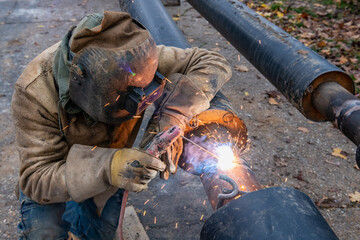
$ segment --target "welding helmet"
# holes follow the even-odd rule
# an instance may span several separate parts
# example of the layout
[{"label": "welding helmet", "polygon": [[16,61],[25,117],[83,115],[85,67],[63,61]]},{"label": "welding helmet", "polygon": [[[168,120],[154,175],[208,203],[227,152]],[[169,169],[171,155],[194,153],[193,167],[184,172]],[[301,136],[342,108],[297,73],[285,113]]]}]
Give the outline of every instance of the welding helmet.
[{"label": "welding helmet", "polygon": [[93,120],[111,124],[120,123],[133,117],[140,114],[149,105],[161,96],[165,83],[165,79],[161,74],[156,72],[158,61],[158,55],[155,41],[147,30],[140,24],[131,18],[129,14],[121,12],[116,12],[104,11],[100,24],[90,29],[84,27],[82,22],[73,30],[73,34],[69,42],[71,52],[74,53],[70,70],[70,77],[69,92],[72,102],[78,106],[90,116]]}]

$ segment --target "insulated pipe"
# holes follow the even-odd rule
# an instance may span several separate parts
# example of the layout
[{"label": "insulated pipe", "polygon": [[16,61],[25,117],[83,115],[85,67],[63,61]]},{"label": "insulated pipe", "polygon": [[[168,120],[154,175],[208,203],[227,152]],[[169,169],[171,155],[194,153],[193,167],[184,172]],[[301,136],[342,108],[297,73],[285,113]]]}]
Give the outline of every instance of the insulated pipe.
[{"label": "insulated pipe", "polygon": [[312,104],[311,99],[312,92],[320,83],[332,81],[337,82],[350,92],[354,93],[354,85],[352,79],[340,69],[331,64],[322,57],[301,43],[290,35],[255,12],[239,1],[217,0],[188,0],[189,3],[211,24],[243,55],[301,112],[308,118],[316,121],[327,120],[322,114],[317,111]]},{"label": "insulated pipe", "polygon": [[201,231],[200,240],[237,240],[241,239],[252,240],[264,239],[271,240],[287,239],[306,240],[312,239],[321,240],[339,240],[319,211],[316,206],[307,195],[294,189],[278,187],[274,187],[252,192],[230,202],[212,214],[205,223]]},{"label": "insulated pipe", "polygon": [[120,7],[123,11],[127,12],[134,18],[144,25],[150,32],[155,41],[158,45],[162,45],[171,46],[182,48],[187,48],[191,47],[187,40],[169,15],[160,0],[119,0]]},{"label": "insulated pipe", "polygon": [[[351,117],[344,115],[337,115],[335,111],[345,113],[349,107],[345,99],[352,98],[352,105],[359,105],[360,101],[353,96],[354,90],[354,84],[351,78],[340,69],[330,63],[309,48],[305,46],[290,35],[255,12],[239,1],[234,2],[225,0],[187,0],[191,5],[206,19],[242,54],[306,117],[315,121],[334,121],[339,129],[352,141],[358,146],[356,161],[360,167],[360,151],[359,140],[360,136],[359,117],[360,111],[353,112]],[[317,89],[318,85],[325,85],[326,82],[332,82],[333,90],[324,87]],[[336,91],[337,95],[326,96],[331,91]],[[336,101],[337,110],[333,110],[333,105]],[[338,98],[338,95],[348,96],[345,98]],[[327,99],[325,103],[321,103],[323,99]]]}]

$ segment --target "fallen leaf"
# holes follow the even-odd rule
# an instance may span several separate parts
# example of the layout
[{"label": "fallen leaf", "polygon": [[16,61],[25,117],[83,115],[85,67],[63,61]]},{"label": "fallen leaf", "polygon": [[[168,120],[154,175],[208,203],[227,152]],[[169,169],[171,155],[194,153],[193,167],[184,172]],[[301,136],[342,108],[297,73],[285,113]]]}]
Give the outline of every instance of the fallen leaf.
[{"label": "fallen leaf", "polygon": [[326,46],[325,40],[324,42],[323,40],[321,41],[316,45],[321,48]]},{"label": "fallen leaf", "polygon": [[340,64],[344,64],[348,62],[348,59],[346,57],[342,56],[341,55],[339,62]]},{"label": "fallen leaf", "polygon": [[77,20],[74,18],[68,19],[72,22],[75,22]]},{"label": "fallen leaf", "polygon": [[173,17],[172,19],[175,21],[179,21],[181,19],[178,17]]},{"label": "fallen leaf", "polygon": [[343,159],[347,159],[347,157],[341,153],[342,149],[340,148],[333,148],[333,151],[331,155],[342,158]]},{"label": "fallen leaf", "polygon": [[330,49],[323,49],[325,50],[321,50],[320,52],[327,55],[330,55],[331,53]]},{"label": "fallen leaf", "polygon": [[309,131],[307,128],[303,127],[298,127],[297,129],[305,133],[308,133]]},{"label": "fallen leaf", "polygon": [[309,51],[305,50],[298,50],[297,52],[302,55],[306,55],[309,54]]},{"label": "fallen leaf", "polygon": [[36,27],[40,28],[44,28],[45,26],[43,25],[39,25]]},{"label": "fallen leaf", "polygon": [[249,96],[249,93],[248,92],[244,92],[245,96]]},{"label": "fallen leaf", "polygon": [[357,63],[358,61],[358,59],[356,58],[351,58],[350,61],[352,63]]},{"label": "fallen leaf", "polygon": [[190,38],[188,38],[188,42],[190,43],[194,41],[194,39]]},{"label": "fallen leaf", "polygon": [[249,71],[248,67],[247,67],[244,65],[238,65],[234,66],[234,68],[236,71],[243,72],[248,72]]},{"label": "fallen leaf", "polygon": [[278,103],[275,99],[270,97],[269,99],[269,103],[272,105],[278,105]]},{"label": "fallen leaf", "polygon": [[276,13],[278,18],[283,18],[284,16],[284,14],[282,12],[278,11]]},{"label": "fallen leaf", "polygon": [[354,193],[350,193],[349,196],[351,202],[360,202],[360,192],[356,191]]}]

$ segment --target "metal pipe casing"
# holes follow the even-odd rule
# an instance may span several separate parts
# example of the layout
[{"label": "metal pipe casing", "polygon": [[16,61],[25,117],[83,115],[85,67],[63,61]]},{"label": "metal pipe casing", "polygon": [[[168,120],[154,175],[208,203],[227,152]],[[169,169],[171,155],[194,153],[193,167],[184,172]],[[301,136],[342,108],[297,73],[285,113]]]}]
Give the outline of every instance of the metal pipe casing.
[{"label": "metal pipe casing", "polygon": [[160,0],[119,0],[120,6],[123,11],[127,12],[134,18],[144,25],[149,31],[157,44],[160,45],[172,46],[182,48],[187,48],[191,47],[187,40],[167,12]]},{"label": "metal pipe casing", "polygon": [[322,57],[298,41],[290,35],[255,12],[239,1],[231,1],[232,5],[228,0],[188,0],[189,3],[211,24],[243,55],[302,113],[308,118],[317,121],[327,120],[312,106],[311,97],[313,91],[320,83],[330,81],[337,82],[353,94],[354,86],[352,79],[340,69],[331,64]]},{"label": "metal pipe casing", "polygon": [[247,240],[256,240],[260,239],[275,240],[286,239],[307,240],[311,239],[324,240],[333,240],[338,239],[315,205],[307,195],[299,191],[289,188],[275,187],[273,188],[268,188],[245,194],[241,197],[230,202],[213,213],[203,226],[200,237],[201,240],[238,240],[242,239]]}]

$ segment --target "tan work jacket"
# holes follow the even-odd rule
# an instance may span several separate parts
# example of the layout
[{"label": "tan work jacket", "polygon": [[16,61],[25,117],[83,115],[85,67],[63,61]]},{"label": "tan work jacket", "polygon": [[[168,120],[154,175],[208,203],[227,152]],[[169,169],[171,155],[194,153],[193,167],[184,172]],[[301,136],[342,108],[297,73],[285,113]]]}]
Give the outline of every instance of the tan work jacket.
[{"label": "tan work jacket", "polygon": [[[52,70],[54,54],[59,44],[55,44],[31,61],[16,83],[12,103],[13,118],[16,131],[16,142],[20,157],[20,173],[19,186],[23,193],[38,203],[45,204],[64,202],[72,200],[79,202],[92,197],[98,206],[104,206],[105,202],[97,199],[106,199],[117,190],[109,184],[111,159],[117,148],[130,148],[136,136],[141,120],[133,119],[116,126],[112,126],[98,123],[93,126],[88,126],[82,114],[70,116],[60,107],[58,93]],[[158,46],[159,58],[158,71],[165,76],[170,76],[174,73],[180,73],[185,75],[203,92],[204,100],[194,103],[195,115],[209,106],[209,102],[226,81],[231,78],[231,68],[225,59],[217,53],[196,48],[180,49],[172,47]],[[181,97],[179,101],[186,101],[192,97],[190,96]],[[194,92],[189,88],[189,95]]]}]

